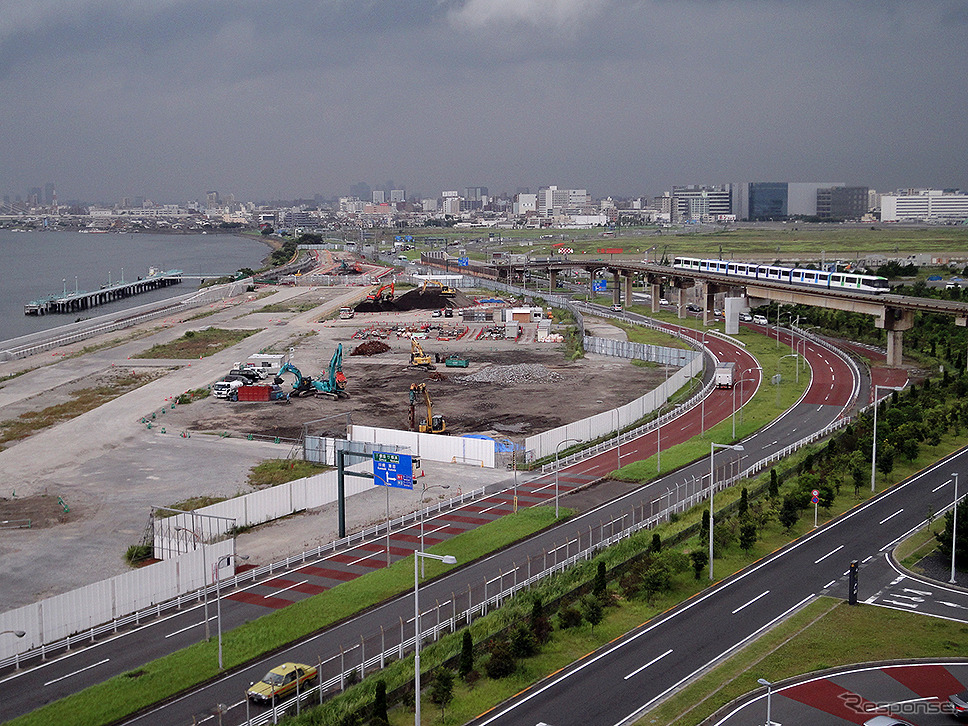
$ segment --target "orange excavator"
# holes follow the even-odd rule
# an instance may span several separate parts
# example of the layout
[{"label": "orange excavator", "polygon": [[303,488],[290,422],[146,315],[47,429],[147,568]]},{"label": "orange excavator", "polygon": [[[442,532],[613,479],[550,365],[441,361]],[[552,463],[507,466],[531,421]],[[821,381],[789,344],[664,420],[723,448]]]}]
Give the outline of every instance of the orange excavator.
[{"label": "orange excavator", "polygon": [[394,283],[392,282],[380,287],[366,296],[367,301],[391,302],[394,297]]}]

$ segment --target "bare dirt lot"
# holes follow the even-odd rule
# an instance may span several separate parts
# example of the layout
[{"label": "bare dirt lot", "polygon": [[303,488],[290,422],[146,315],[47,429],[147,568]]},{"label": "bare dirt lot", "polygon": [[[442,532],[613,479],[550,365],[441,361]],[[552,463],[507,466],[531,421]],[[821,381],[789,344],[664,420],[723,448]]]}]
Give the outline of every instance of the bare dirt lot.
[{"label": "bare dirt lot", "polygon": [[[513,438],[524,437],[624,404],[654,388],[665,376],[663,369],[635,366],[625,361],[594,356],[573,362],[567,361],[559,350],[531,346],[514,349],[475,351],[473,346],[462,346],[462,354],[471,360],[468,368],[446,368],[442,362],[431,372],[409,367],[409,340],[405,351],[399,341],[392,341],[393,351],[369,359],[344,358],[343,370],[348,379],[348,399],[292,398],[289,403],[242,403],[211,399],[179,407],[167,421],[168,425],[194,431],[226,431],[233,433],[298,438],[306,423],[337,414],[350,414],[351,423],[403,429],[409,428],[409,387],[414,382],[427,382],[435,415],[444,415],[449,433],[460,435],[471,433],[495,433]],[[310,424],[310,434],[345,437],[346,415]],[[419,401],[416,408],[417,419],[426,417],[426,407]]]}]

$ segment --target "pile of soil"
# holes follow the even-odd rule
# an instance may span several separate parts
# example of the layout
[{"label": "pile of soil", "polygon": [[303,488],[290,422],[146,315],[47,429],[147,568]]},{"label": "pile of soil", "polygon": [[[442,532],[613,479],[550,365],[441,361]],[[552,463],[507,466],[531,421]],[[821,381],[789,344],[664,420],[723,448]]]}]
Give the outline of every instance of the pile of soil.
[{"label": "pile of soil", "polygon": [[446,307],[453,308],[461,308],[473,306],[476,301],[459,291],[454,296],[445,296],[441,294],[439,288],[431,288],[425,291],[420,288],[411,290],[392,301],[382,301],[364,300],[355,307],[356,312],[380,312],[441,309]]},{"label": "pile of soil", "polygon": [[368,356],[380,354],[391,350],[390,346],[380,341],[369,341],[359,345],[353,349],[350,355],[355,356]]}]

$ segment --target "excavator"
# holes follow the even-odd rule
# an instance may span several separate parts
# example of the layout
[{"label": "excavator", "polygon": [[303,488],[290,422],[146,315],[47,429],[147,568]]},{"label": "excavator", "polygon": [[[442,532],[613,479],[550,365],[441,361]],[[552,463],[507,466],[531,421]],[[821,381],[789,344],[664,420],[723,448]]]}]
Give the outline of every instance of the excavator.
[{"label": "excavator", "polygon": [[392,282],[382,286],[368,294],[366,299],[370,301],[389,302],[393,300],[394,296],[394,283]]},{"label": "excavator", "polygon": [[430,286],[434,287],[438,289],[440,295],[444,297],[454,297],[458,290],[445,285],[437,280],[429,279],[424,282],[424,283],[421,289],[421,294],[425,293]]},{"label": "excavator", "polygon": [[421,346],[415,339],[411,339],[410,367],[422,367],[428,370],[435,370],[431,356],[425,353]]},{"label": "excavator", "polygon": [[[415,383],[410,385],[410,408],[409,419],[411,429],[423,433],[446,434],[446,422],[442,416],[433,414],[431,399],[425,383]],[[422,399],[427,411],[426,417],[417,424],[415,408],[419,399]]]},{"label": "excavator", "polygon": [[285,363],[277,373],[274,382],[280,386],[284,381],[283,374],[292,373],[296,380],[292,384],[294,396],[304,397],[312,395],[334,399],[341,398],[346,398],[350,395],[345,392],[346,378],[342,371],[342,345],[339,344],[330,362],[327,380],[316,380],[309,376],[304,376],[298,368],[289,362]]}]

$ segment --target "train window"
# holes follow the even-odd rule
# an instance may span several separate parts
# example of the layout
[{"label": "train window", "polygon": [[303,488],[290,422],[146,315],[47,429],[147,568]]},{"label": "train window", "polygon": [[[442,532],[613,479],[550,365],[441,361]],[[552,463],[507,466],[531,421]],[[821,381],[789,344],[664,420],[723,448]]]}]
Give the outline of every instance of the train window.
[{"label": "train window", "polygon": [[838,284],[836,285],[842,284],[843,280],[843,275],[835,274],[830,277],[831,284]]},{"label": "train window", "polygon": [[844,282],[846,285],[855,286],[858,284],[858,278],[854,276],[845,276]]},{"label": "train window", "polygon": [[804,272],[803,277],[804,281],[809,282],[814,282],[816,279],[815,273],[811,272]]}]

